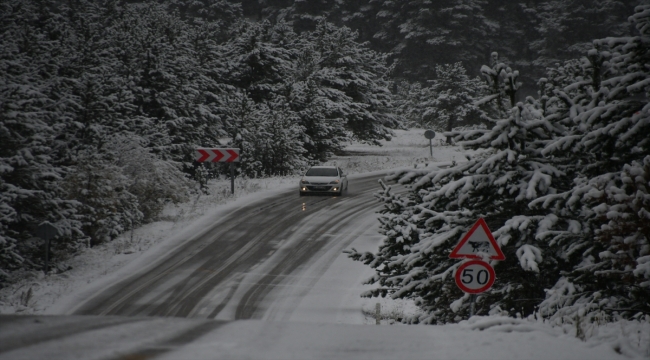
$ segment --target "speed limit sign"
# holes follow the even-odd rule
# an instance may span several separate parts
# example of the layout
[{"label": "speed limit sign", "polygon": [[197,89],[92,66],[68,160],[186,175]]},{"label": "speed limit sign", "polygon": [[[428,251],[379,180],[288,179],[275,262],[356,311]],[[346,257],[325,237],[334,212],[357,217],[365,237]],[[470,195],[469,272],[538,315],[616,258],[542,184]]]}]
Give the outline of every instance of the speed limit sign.
[{"label": "speed limit sign", "polygon": [[476,294],[481,293],[489,289],[494,284],[495,278],[495,272],[491,265],[484,261],[480,260],[471,260],[460,265],[455,274],[455,280],[458,287],[463,291],[470,294]]}]

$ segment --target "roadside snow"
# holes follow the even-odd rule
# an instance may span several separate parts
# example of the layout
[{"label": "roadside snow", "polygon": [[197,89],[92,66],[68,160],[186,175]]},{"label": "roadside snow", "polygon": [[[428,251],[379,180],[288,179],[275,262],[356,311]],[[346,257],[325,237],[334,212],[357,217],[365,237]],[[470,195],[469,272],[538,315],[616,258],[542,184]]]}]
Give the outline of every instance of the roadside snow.
[{"label": "roadside snow", "polygon": [[[220,213],[260,200],[264,197],[295,188],[299,176],[256,179],[235,179],[235,194],[231,196],[229,180],[212,181],[209,185],[209,195],[198,195],[186,203],[166,207],[159,221],[148,224],[123,234],[112,242],[84,250],[81,254],[65,262],[71,269],[46,276],[41,272],[28,272],[16,275],[22,277],[22,281],[0,290],[0,314],[58,314],[70,312],[76,302],[126,274],[149,264],[151,259],[155,259],[181,245],[182,241],[197,235],[196,231],[203,228],[202,224]],[[347,148],[353,155],[332,158],[328,163],[342,167],[353,179],[354,175],[402,167],[425,166],[432,162],[464,161],[463,153],[456,146],[440,146],[442,139],[435,139],[434,156],[429,158],[429,142],[423,137],[424,130],[418,129],[409,131],[397,130],[396,135],[391,141],[383,141],[382,147],[352,143]]]},{"label": "roadside snow", "polygon": [[[545,359],[608,360],[626,358],[608,344],[602,343],[584,344],[571,335],[549,329],[539,324],[514,326],[510,331],[468,331],[467,321],[441,326],[412,325],[378,326],[319,324],[293,322],[289,323],[250,320],[229,323],[178,351],[165,354],[162,359],[192,358],[197,359],[351,359],[460,359],[464,360],[481,359],[501,359],[534,360]],[[643,358],[639,355],[624,354],[632,358]]]},{"label": "roadside snow", "polygon": [[[455,325],[435,326],[404,326],[395,321],[405,314],[417,311],[412,302],[386,299],[363,299],[358,296],[365,289],[360,283],[372,273],[371,269],[340,254],[332,257],[333,264],[314,286],[314,290],[304,297],[298,311],[290,316],[291,325],[285,325],[277,334],[277,344],[269,348],[237,343],[238,332],[258,332],[280,326],[278,322],[233,322],[220,329],[213,338],[207,337],[189,353],[184,352],[183,356],[193,358],[211,354],[216,350],[223,354],[248,358],[303,358],[316,349],[323,351],[317,354],[331,354],[323,349],[331,339],[346,345],[331,352],[333,358],[385,358],[430,356],[431,345],[421,345],[433,341],[436,345],[436,358],[570,358],[611,359],[620,354],[630,358],[650,357],[650,319],[585,326],[586,342],[576,339],[576,326],[571,324],[549,324],[533,319],[515,319],[496,316],[472,318]],[[25,273],[22,281],[0,290],[0,314],[68,314],[83,299],[124,275],[144,268],[162,254],[172,251],[186,240],[199,235],[204,223],[215,216],[280,192],[294,190],[298,176],[261,179],[236,179],[235,196],[230,195],[230,181],[214,181],[209,184],[211,195],[201,195],[186,203],[167,207],[158,222],[145,225],[121,236],[113,242],[89,249],[66,262],[72,269],[46,276],[39,272]],[[348,154],[332,158],[328,163],[342,167],[351,175],[403,167],[425,167],[432,164],[463,162],[469,154],[458,147],[442,145],[442,136],[434,138],[433,158],[429,153],[429,142],[424,137],[422,128],[397,132],[394,139],[380,148],[354,143],[347,147]],[[377,234],[364,232],[353,245],[360,250],[374,250],[382,238]],[[392,326],[373,327],[359,336],[358,327],[375,323],[374,313],[377,302],[382,308],[382,325],[394,324],[401,329],[396,332]],[[337,288],[336,292],[329,291],[341,277],[359,284],[357,288]],[[316,336],[303,335],[303,330],[315,329],[309,323],[323,325]],[[479,344],[482,350],[478,352],[470,344]],[[376,352],[367,352],[368,346],[374,347]]]}]

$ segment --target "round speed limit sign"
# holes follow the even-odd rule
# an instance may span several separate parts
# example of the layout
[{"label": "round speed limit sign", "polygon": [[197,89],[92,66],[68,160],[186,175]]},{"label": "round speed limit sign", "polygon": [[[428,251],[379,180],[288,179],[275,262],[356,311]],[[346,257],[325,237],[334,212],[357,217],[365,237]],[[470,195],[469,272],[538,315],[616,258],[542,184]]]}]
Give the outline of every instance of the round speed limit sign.
[{"label": "round speed limit sign", "polygon": [[463,291],[470,294],[476,294],[481,293],[489,289],[494,284],[495,278],[495,272],[491,265],[481,260],[471,260],[460,265],[455,274],[455,280],[458,287]]}]

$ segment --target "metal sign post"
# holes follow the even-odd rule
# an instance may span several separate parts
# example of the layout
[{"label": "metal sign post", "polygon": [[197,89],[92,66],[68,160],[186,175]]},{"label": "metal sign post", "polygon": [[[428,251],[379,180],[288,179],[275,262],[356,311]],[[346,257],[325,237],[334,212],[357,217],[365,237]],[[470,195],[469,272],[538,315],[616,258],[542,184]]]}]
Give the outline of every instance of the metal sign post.
[{"label": "metal sign post", "polygon": [[432,130],[426,130],[424,134],[427,139],[429,139],[430,151],[430,157],[432,157],[432,140],[435,136],[435,132]]},{"label": "metal sign post", "polygon": [[475,307],[477,295],[476,294],[472,294],[471,296],[470,294],[470,317],[474,316],[475,311]]},{"label": "metal sign post", "polygon": [[234,180],[235,174],[234,163],[230,163],[230,169],[231,187],[231,194],[234,194]]},{"label": "metal sign post", "polygon": [[44,240],[45,246],[45,260],[44,273],[47,274],[49,270],[49,255],[50,249],[51,239],[58,237],[60,233],[58,228],[54,226],[50,223],[46,221],[40,224],[36,229],[35,234],[40,238]]},{"label": "metal sign post", "polygon": [[225,162],[230,163],[231,192],[231,194],[234,194],[234,179],[235,175],[234,162],[240,162],[240,148],[197,148],[194,155],[196,162]]}]

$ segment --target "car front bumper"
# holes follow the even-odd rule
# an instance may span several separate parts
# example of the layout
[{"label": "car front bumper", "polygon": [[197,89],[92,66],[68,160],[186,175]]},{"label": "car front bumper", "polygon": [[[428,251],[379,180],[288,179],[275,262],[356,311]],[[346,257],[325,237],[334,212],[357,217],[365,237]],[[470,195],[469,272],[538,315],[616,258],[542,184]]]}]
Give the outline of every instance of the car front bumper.
[{"label": "car front bumper", "polygon": [[309,184],[311,185],[301,185],[300,188],[300,192],[303,193],[339,193],[341,189],[339,185],[313,185]]}]

